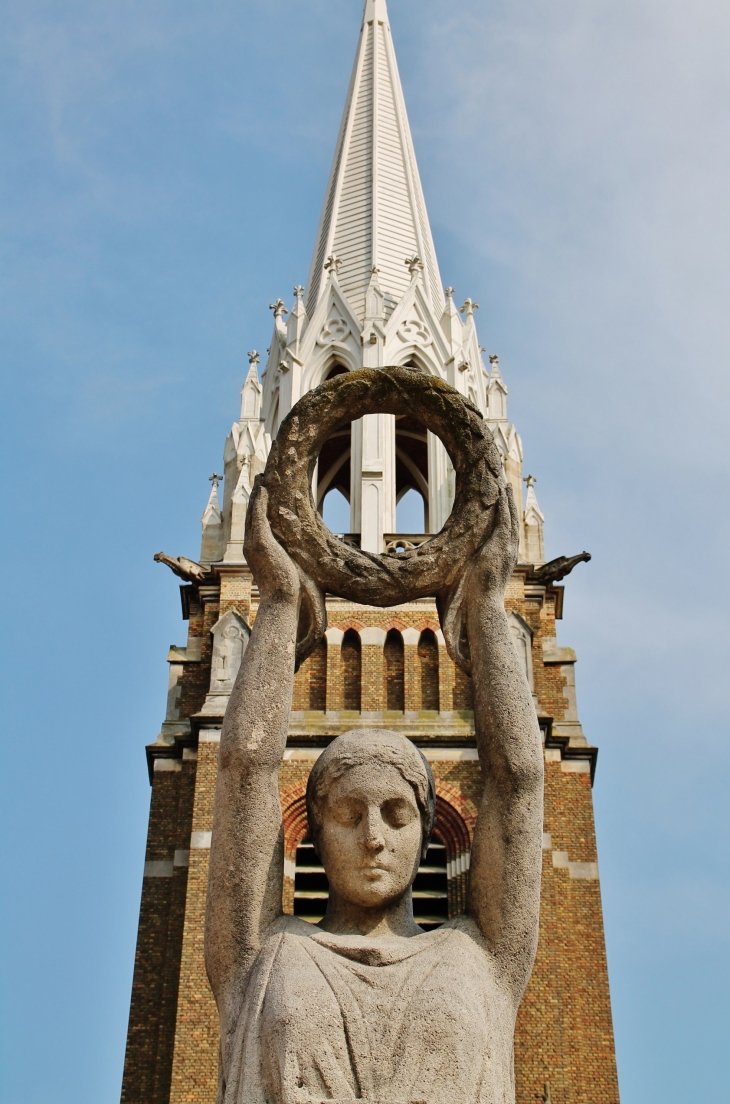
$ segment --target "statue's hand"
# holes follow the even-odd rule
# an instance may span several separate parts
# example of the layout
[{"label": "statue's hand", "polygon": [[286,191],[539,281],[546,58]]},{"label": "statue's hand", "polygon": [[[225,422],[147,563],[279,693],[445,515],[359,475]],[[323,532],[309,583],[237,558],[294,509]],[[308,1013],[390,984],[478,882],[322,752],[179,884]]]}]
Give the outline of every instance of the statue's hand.
[{"label": "statue's hand", "polygon": [[268,492],[260,476],[256,476],[247,511],[244,544],[244,553],[258,587],[262,598],[277,598],[298,601],[300,593],[300,577],[297,567],[272,533],[267,514]]},{"label": "statue's hand", "polygon": [[296,652],[297,669],[323,637],[326,626],[326,610],[324,596],[319,588],[294,562],[273,534],[267,517],[268,493],[261,476],[257,476],[247,510],[244,553],[259,589],[260,597],[300,605]]},{"label": "statue's hand", "polygon": [[475,610],[486,601],[503,605],[506,587],[517,561],[519,537],[519,516],[510,484],[505,484],[500,490],[495,507],[495,522],[491,534],[469,560],[460,579],[436,599],[447,649],[452,659],[466,674],[471,674],[471,661],[467,630],[467,609]]}]

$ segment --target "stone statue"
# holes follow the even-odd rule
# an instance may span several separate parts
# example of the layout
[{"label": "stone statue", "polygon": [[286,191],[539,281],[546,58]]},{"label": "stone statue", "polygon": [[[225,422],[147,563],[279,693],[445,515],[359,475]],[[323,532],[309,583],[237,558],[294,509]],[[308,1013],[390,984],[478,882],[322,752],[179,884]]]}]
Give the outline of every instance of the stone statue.
[{"label": "stone statue", "polygon": [[542,841],[543,761],[539,728],[523,665],[516,653],[504,607],[504,592],[516,561],[519,521],[511,491],[499,472],[488,535],[462,565],[458,576],[438,600],[443,625],[460,638],[453,650],[467,656],[473,679],[476,739],[485,779],[484,797],[475,828],[468,912],[425,934],[413,920],[412,886],[434,823],[435,787],[427,760],[409,740],[389,731],[366,729],[348,732],[333,741],[315,763],[307,788],[308,823],[331,886],[326,914],[318,926],[282,913],[283,831],[277,777],[287,738],[300,613],[305,601],[321,603],[315,623],[324,625],[324,596],[272,533],[266,478],[258,477],[249,504],[244,552],[260,590],[260,605],[223,724],[211,854],[205,942],[207,969],[221,1021],[220,1102],[224,1104],[314,1104],[363,1100],[369,1104],[508,1104],[514,1100],[513,1039],[516,1013],[530,974],[537,945]]}]

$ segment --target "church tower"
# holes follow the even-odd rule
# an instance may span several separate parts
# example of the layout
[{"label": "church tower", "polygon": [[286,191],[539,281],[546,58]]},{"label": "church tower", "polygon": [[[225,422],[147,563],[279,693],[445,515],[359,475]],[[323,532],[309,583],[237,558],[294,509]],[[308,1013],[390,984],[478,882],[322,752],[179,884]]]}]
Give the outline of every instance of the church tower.
[{"label": "church tower", "polygon": [[[523,503],[520,556],[506,596],[513,637],[533,694],[544,742],[546,779],[540,943],[535,968],[519,1013],[515,1043],[517,1104],[619,1104],[591,793],[598,752],[582,731],[576,704],[574,651],[556,640],[556,621],[563,617],[564,578],[587,554],[545,562],[543,520],[532,475],[522,476],[522,441],[508,418],[508,391],[495,354],[485,364],[476,327],[477,304],[442,285],[400,83],[385,0],[368,0],[306,285],[296,285],[288,308],[282,298],[273,303],[273,333],[264,371],[252,350],[241,392],[240,414],[224,444],[223,476],[214,475],[202,522],[200,558],[155,556],[178,576],[188,643],[170,648],[167,713],[158,736],[147,748],[151,805],[122,1095],[123,1104],[216,1104],[219,1025],[203,962],[203,926],[219,740],[223,715],[256,614],[259,597],[243,554],[245,514],[255,475],[262,471],[280,423],[303,394],[335,375],[367,366],[408,365],[446,380],[482,412],[496,440],[516,501]],[[471,839],[482,786],[474,736],[471,683],[447,655],[434,601],[428,598],[385,610],[329,597],[327,635],[296,675],[288,742],[279,777],[285,837],[284,909],[310,920],[322,918],[328,885],[306,833],[305,786],[311,765],[332,738],[351,727],[389,727],[413,739],[431,763],[438,794],[434,837],[413,889],[416,920],[427,929],[464,910],[468,888]],[[454,492],[454,471],[442,443],[412,416],[366,415],[334,435],[321,450],[313,490],[319,508],[336,491],[349,501],[349,531],[340,537],[374,553],[412,548],[440,530],[449,514]],[[410,491],[424,504],[419,532],[398,533],[396,506]]]}]

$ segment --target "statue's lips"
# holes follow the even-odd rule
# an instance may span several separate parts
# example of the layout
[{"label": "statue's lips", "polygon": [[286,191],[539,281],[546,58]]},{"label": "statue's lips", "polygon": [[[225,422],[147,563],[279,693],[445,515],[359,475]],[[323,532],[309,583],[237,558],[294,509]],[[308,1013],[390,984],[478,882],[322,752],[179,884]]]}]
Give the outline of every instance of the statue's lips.
[{"label": "statue's lips", "polygon": [[360,867],[361,871],[368,876],[374,876],[376,875],[390,872],[390,867],[380,864],[367,864]]}]

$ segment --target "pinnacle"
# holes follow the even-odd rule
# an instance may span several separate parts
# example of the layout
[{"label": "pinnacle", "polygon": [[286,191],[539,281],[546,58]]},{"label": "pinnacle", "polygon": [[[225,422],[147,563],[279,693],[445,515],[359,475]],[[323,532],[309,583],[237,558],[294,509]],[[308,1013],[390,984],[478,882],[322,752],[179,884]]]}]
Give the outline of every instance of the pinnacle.
[{"label": "pinnacle", "polygon": [[388,24],[388,16],[386,4],[386,0],[366,0],[363,18],[363,24],[377,20],[378,22]]},{"label": "pinnacle", "polygon": [[385,0],[366,0],[361,32],[307,283],[306,308],[310,318],[335,278],[354,313],[364,320],[367,291],[373,268],[377,266],[388,315],[410,286],[416,257],[420,266],[423,290],[439,315],[443,309],[443,292],[396,61]]}]

